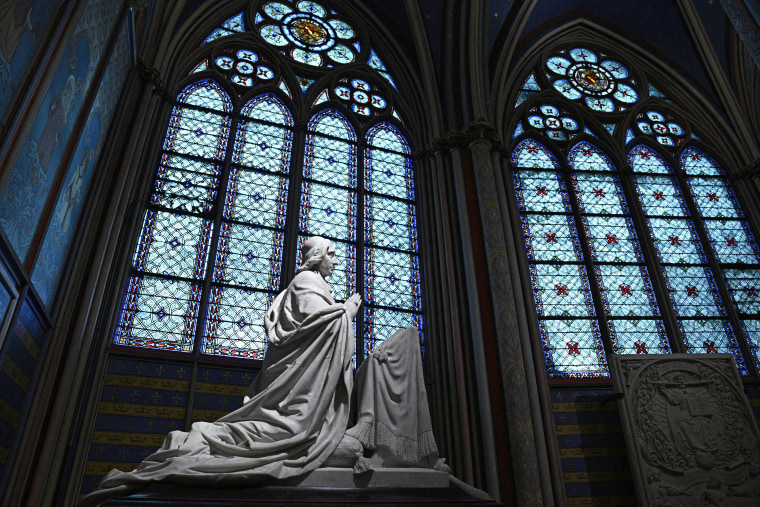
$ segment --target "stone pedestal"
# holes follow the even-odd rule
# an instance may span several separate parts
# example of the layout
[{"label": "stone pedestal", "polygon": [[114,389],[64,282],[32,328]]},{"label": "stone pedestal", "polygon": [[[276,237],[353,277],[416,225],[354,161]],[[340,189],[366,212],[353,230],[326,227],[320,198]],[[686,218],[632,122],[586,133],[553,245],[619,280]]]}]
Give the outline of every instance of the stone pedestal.
[{"label": "stone pedestal", "polygon": [[716,505],[738,507],[760,506],[760,432],[754,419],[732,356],[727,354],[671,354],[667,355],[634,355],[612,356],[611,365],[616,390],[621,394],[620,407],[626,441],[636,486],[639,506],[685,506]]},{"label": "stone pedestal", "polygon": [[448,473],[427,469],[398,468],[382,469],[356,475],[349,468],[321,468],[302,477],[276,481],[258,487],[226,488],[195,488],[165,483],[157,483],[140,492],[127,497],[113,499],[103,505],[111,507],[147,505],[167,507],[172,506],[238,507],[245,505],[301,506],[312,505],[338,505],[342,506],[361,505],[386,506],[396,505],[459,506],[487,507],[504,505],[486,498],[485,494],[474,489],[458,486],[452,482]]}]

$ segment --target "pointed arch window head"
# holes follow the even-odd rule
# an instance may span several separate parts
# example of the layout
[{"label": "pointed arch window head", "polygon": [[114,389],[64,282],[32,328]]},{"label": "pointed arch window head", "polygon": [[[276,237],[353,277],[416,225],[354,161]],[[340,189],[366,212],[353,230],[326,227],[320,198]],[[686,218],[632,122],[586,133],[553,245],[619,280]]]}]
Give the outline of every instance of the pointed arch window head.
[{"label": "pointed arch window head", "polygon": [[[714,158],[708,156],[681,113],[650,83],[643,72],[603,49],[569,45],[547,51],[516,93],[511,163],[515,194],[538,321],[536,336],[540,337],[549,375],[553,378],[606,376],[605,353],[666,353],[672,350],[694,353],[731,353],[742,375],[760,372],[760,306],[756,280],[760,279],[760,252],[728,178]],[[564,319],[565,329],[590,326],[585,341],[565,342],[562,333],[552,336],[550,330]],[[547,126],[547,119],[569,117],[579,128],[573,132]],[[601,146],[625,147],[625,158],[617,161]],[[548,273],[572,272],[576,281],[549,280]],[[585,313],[569,301],[586,303]],[[565,301],[557,317],[557,301]],[[562,357],[561,351],[573,356],[572,361]],[[595,342],[598,352],[590,354]]]},{"label": "pointed arch window head", "polygon": [[[321,235],[333,240],[341,260],[330,281],[338,302],[359,291],[365,301],[355,323],[358,361],[396,330],[415,324],[420,329],[421,347],[425,341],[412,152],[393,102],[396,92],[383,81],[393,82],[387,68],[357,28],[318,1],[294,2],[252,2],[249,8],[227,20],[204,41],[206,53],[190,74],[191,83],[179,91],[163,141],[157,176],[138,240],[114,338],[117,345],[178,351],[208,356],[262,359],[267,343],[263,316],[278,292],[284,288],[293,275],[302,242],[311,235]],[[349,61],[365,64],[342,74],[338,68]],[[323,65],[309,68],[307,57],[307,53],[322,59]],[[300,86],[303,94],[291,95],[288,83]],[[319,80],[323,94],[312,93],[310,86]],[[285,43],[274,47],[275,35],[278,30]],[[333,53],[342,47],[350,61]]]}]

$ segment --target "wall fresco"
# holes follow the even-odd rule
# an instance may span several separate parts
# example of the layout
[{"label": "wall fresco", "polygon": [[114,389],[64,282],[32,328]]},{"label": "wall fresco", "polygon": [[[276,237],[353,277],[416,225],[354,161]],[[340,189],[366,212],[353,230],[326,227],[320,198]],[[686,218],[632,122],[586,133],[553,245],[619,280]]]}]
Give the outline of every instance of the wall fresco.
[{"label": "wall fresco", "polygon": [[0,119],[5,116],[24,76],[32,64],[36,64],[34,57],[39,48],[40,43],[55,17],[49,14],[56,11],[60,2],[56,0],[0,0]]},{"label": "wall fresco", "polygon": [[117,108],[119,96],[130,68],[129,41],[127,23],[125,19],[122,26],[88,118],[71,161],[48,228],[32,273],[32,280],[37,291],[46,306],[51,309],[53,300],[74,235],[79,218],[85,206],[85,199],[94,176],[96,164],[105,141],[111,120]]},{"label": "wall fresco", "polygon": [[30,248],[57,175],[68,144],[75,132],[74,127],[106,44],[109,33],[113,30],[122,3],[109,0],[90,0],[80,16],[78,23],[50,83],[44,100],[0,198],[0,224],[20,259],[24,261],[30,252]]}]

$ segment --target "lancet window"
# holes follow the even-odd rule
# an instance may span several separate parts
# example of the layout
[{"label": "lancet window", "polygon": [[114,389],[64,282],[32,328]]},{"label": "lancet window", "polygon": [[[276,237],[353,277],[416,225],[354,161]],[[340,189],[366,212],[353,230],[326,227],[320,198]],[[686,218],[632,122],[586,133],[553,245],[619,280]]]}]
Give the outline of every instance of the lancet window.
[{"label": "lancet window", "polygon": [[753,230],[714,150],[699,138],[676,104],[647,80],[646,74],[607,52],[578,45],[557,48],[545,53],[536,70],[525,77],[515,100],[511,156],[511,178],[529,272],[530,290],[536,310],[535,338],[540,341],[549,378],[608,378],[608,354],[686,353],[732,353],[741,375],[756,375],[760,367],[760,304],[757,296],[760,273],[760,255]]},{"label": "lancet window", "polygon": [[408,136],[394,103],[397,93],[392,76],[360,30],[322,2],[257,2],[227,20],[200,42],[205,54],[192,64],[171,113],[159,157],[157,173],[134,253],[113,341],[116,346],[157,349],[216,356],[262,359],[267,342],[263,316],[277,293],[286,286],[300,261],[300,245],[310,235],[321,235],[333,240],[341,262],[330,281],[336,300],[345,300],[350,293],[361,292],[365,301],[355,324],[359,360],[396,330],[415,324],[424,334],[413,164]]}]

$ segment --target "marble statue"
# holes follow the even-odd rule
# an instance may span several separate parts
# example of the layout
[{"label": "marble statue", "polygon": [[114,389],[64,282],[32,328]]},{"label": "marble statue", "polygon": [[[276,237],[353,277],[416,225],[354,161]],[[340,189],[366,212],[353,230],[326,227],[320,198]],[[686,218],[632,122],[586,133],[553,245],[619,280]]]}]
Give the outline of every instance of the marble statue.
[{"label": "marble statue", "polygon": [[249,485],[302,475],[324,466],[354,468],[355,473],[390,466],[432,467],[437,463],[438,453],[432,432],[422,376],[417,328],[401,330],[378,347],[357,372],[359,387],[356,424],[347,431],[354,378],[352,359],[355,341],[352,323],[362,302],[360,295],[354,294],[344,303],[336,303],[326,281],[338,263],[333,243],[321,237],[311,237],[301,248],[303,262],[289,286],[277,296],[264,318],[269,342],[261,371],[249,389],[240,408],[213,422],[195,422],[189,432],[171,431],[160,449],[148,457],[132,473],[113,470],[103,478],[98,489],[83,499],[80,505],[95,505],[112,497],[127,495],[160,481],[199,486]]}]

